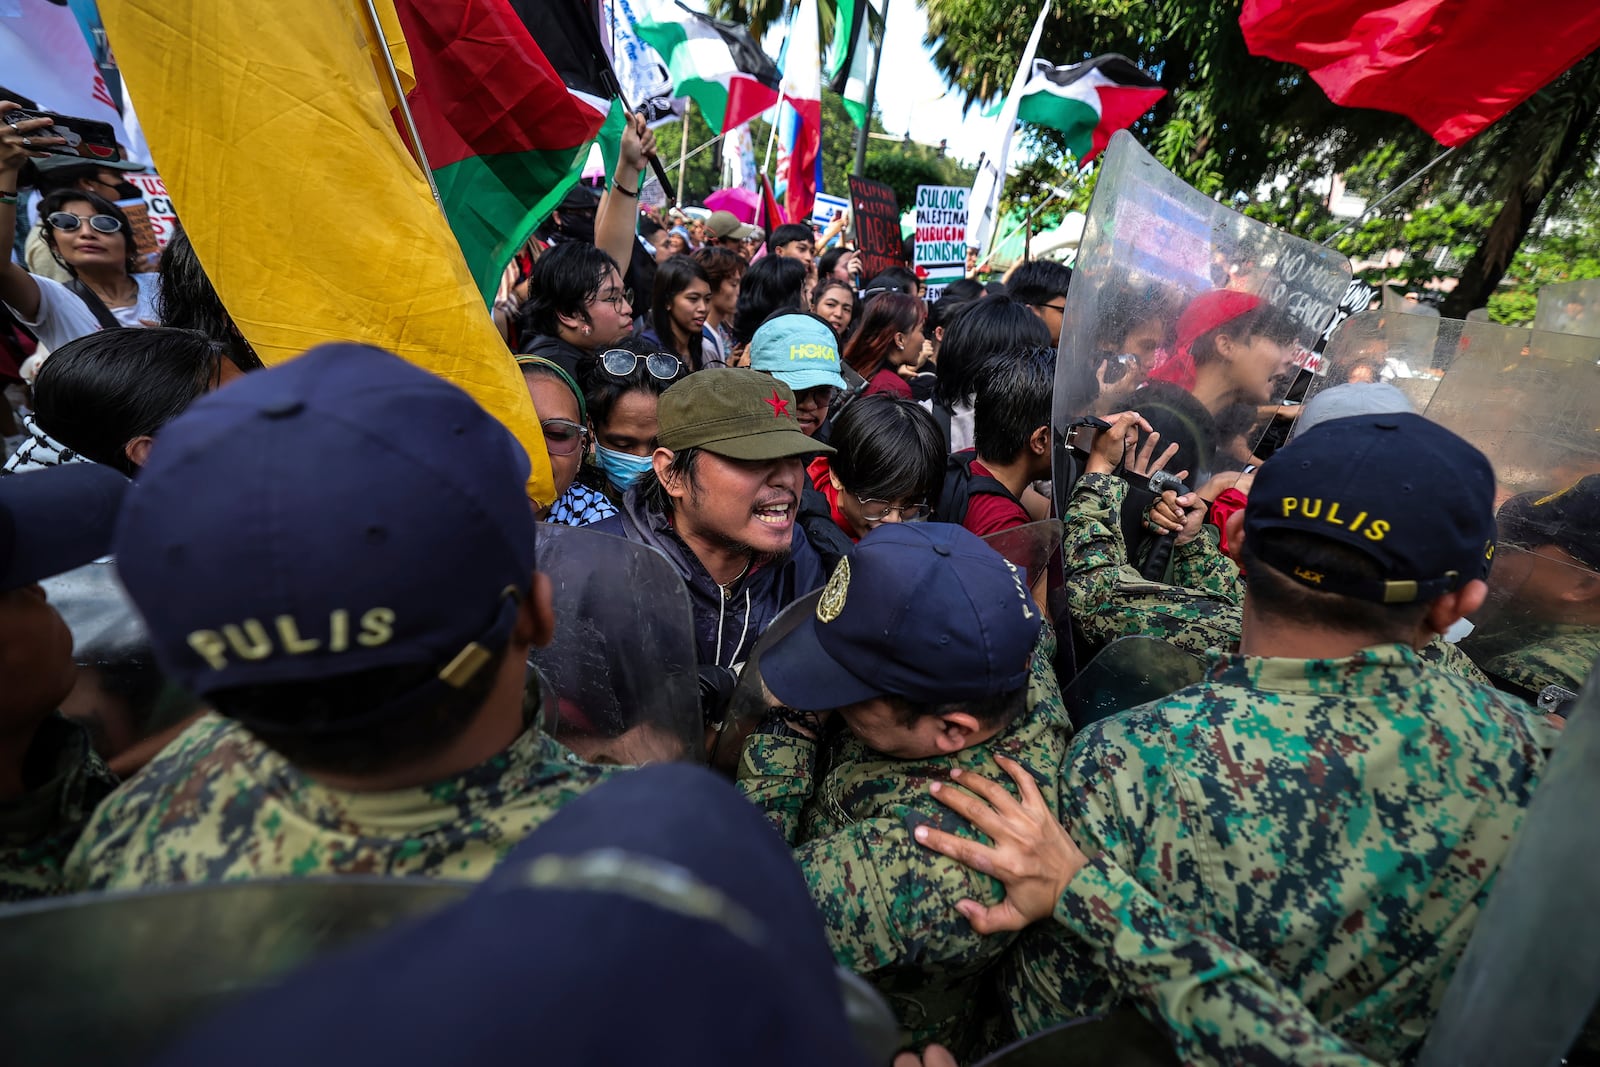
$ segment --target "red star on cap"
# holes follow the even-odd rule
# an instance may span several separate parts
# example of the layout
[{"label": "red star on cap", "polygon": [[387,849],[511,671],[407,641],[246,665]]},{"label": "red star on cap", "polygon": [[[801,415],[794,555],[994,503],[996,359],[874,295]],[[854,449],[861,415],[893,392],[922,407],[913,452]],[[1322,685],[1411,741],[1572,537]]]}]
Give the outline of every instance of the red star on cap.
[{"label": "red star on cap", "polygon": [[790,403],[781,397],[774,388],[774,390],[771,398],[765,402],[771,405],[774,411],[774,417],[781,418],[789,415],[788,407]]}]

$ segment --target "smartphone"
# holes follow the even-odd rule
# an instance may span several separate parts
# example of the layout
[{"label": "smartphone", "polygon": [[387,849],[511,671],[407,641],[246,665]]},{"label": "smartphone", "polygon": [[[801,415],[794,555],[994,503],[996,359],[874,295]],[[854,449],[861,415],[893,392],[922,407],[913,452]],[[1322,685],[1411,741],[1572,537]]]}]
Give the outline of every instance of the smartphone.
[{"label": "smartphone", "polygon": [[99,162],[119,162],[123,157],[110,123],[76,117],[67,116],[48,111],[19,107],[0,115],[0,120],[10,125],[32,119],[49,118],[52,122],[51,127],[36,129],[31,136],[38,137],[53,136],[63,138],[66,143],[58,145],[40,146],[38,150],[54,155],[73,156]]}]

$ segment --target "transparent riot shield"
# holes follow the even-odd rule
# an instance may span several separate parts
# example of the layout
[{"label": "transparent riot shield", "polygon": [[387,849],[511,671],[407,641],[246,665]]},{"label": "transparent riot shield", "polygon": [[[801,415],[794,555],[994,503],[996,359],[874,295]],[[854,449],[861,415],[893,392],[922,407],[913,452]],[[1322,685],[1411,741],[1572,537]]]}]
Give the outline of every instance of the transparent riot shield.
[{"label": "transparent riot shield", "polygon": [[1031,1035],[982,1060],[976,1067],[1158,1067],[1175,1067],[1180,1061],[1162,1032],[1133,1010],[1119,1010],[1108,1015],[1071,1021]]},{"label": "transparent riot shield", "polygon": [[51,604],[63,618],[74,637],[74,658],[82,666],[151,659],[149,640],[141,619],[117,577],[113,563],[106,561],[88,564],[41,582]]},{"label": "transparent riot shield", "polygon": [[1536,330],[1600,338],[1600,278],[1545,286],[1539,290],[1534,324]]},{"label": "transparent riot shield", "polygon": [[682,580],[667,559],[652,548],[588,529],[541,525],[539,531],[538,566],[553,582],[556,631],[550,646],[534,650],[529,661],[555,696],[555,708],[545,707],[545,726],[558,741],[592,762],[632,765],[666,761],[702,762],[706,757],[706,735],[700,708],[691,606]]},{"label": "transparent riot shield", "polygon": [[1062,698],[1070,719],[1076,729],[1132,708],[1161,699],[1202,679],[1205,665],[1199,658],[1158,638],[1136,635],[1115,639],[1096,655],[1062,690]]},{"label": "transparent riot shield", "polygon": [[[6,996],[0,999],[0,1024],[7,1067],[128,1067],[144,1063],[188,1029],[235,1000],[275,982],[291,970],[353,942],[462,900],[474,886],[468,883],[415,879],[345,877],[177,887],[116,894],[85,894],[0,909],[0,973],[8,977]],[[871,1062],[887,1063],[899,1046],[899,1026],[880,995],[856,975],[841,969],[837,973],[850,1030]]]},{"label": "transparent riot shield", "polygon": [[1600,649],[1600,366],[1600,339],[1525,330],[1484,323],[1460,323],[1458,351],[1427,405],[1425,414],[1477,446],[1490,460],[1496,473],[1498,542],[1489,576],[1489,599],[1471,620],[1475,627],[1460,645],[1496,682],[1535,701],[1549,689],[1555,703],[1579,689]]},{"label": "transparent riot shield", "polygon": [[358,938],[462,898],[470,887],[459,883],[353,877],[334,880],[309,879],[169,889],[128,894],[88,895],[14,906],[0,911],[0,973],[7,976],[5,997],[0,999],[0,1031],[6,1034],[6,1062],[14,1067],[105,1067],[141,1063],[198,1020],[237,997],[265,985],[297,965]]},{"label": "transparent riot shield", "polygon": [[1600,895],[1600,851],[1594,847],[1594,813],[1600,805],[1600,677],[1593,671],[1550,762],[1441,1003],[1417,1063],[1422,1067],[1459,1067],[1463,1065],[1594,1063],[1600,1043],[1595,1009],[1600,997],[1600,942],[1594,922],[1594,902]]},{"label": "transparent riot shield", "polygon": [[1323,351],[1306,365],[1311,374],[1302,402],[1308,405],[1321,390],[1348,383],[1390,383],[1403,392],[1415,411],[1425,411],[1434,390],[1461,347],[1462,332],[1466,324],[1460,321],[1382,310],[1367,311],[1348,318],[1337,327]]},{"label": "transparent riot shield", "polygon": [[[742,670],[715,746],[714,766],[728,773],[735,773],[745,741],[776,701],[767,690],[761,675],[760,662],[764,652],[814,614],[822,591],[818,590],[790,604],[764,632]],[[1026,575],[1027,582],[1041,604],[1050,566],[1061,548],[1062,524],[1055,520],[1044,520],[989,535],[982,539]]]},{"label": "transparent riot shield", "polygon": [[1066,302],[1058,361],[1053,416],[1057,444],[1054,485],[1058,512],[1062,512],[1079,464],[1068,447],[1068,432],[1079,419],[1136,408],[1168,442],[1181,444],[1173,470],[1187,470],[1197,486],[1213,473],[1247,466],[1297,371],[1334,317],[1350,283],[1351,271],[1345,256],[1236,213],[1190,187],[1165,170],[1124,131],[1118,131],[1104,157]]}]

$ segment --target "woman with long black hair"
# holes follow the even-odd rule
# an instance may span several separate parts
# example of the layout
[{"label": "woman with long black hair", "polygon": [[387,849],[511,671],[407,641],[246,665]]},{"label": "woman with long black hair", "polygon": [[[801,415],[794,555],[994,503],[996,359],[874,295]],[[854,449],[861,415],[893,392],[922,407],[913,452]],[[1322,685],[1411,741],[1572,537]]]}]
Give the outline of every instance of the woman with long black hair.
[{"label": "woman with long black hair", "polygon": [[708,337],[707,321],[713,288],[704,269],[692,257],[676,256],[659,265],[655,276],[650,321],[640,336],[656,345],[659,350],[674,354],[692,371],[705,368],[707,351],[715,354],[718,350],[715,335]]},{"label": "woman with long black hair", "polygon": [[867,393],[884,392],[911,400],[911,387],[898,369],[903,366],[915,366],[921,360],[927,311],[924,302],[918,297],[903,292],[884,292],[870,299],[867,303],[858,329],[850,341],[845,353],[845,361],[869,383]]}]

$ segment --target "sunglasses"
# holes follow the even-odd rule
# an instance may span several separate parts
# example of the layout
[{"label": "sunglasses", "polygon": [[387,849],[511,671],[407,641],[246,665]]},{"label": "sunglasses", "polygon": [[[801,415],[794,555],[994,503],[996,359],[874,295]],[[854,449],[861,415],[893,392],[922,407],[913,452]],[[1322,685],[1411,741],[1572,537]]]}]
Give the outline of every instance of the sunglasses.
[{"label": "sunglasses", "polygon": [[931,512],[929,505],[922,503],[899,507],[892,505],[888,501],[866,498],[858,498],[863,519],[870,523],[881,523],[892,513],[898,514],[902,522],[917,522],[925,520]]},{"label": "sunglasses", "polygon": [[86,218],[70,212],[53,212],[46,218],[47,223],[52,229],[64,232],[74,232],[86,221],[92,229],[101,233],[110,234],[119,232],[122,228],[120,221],[113,216],[98,214]]},{"label": "sunglasses", "polygon": [[540,421],[548,454],[556,456],[569,456],[578,451],[587,442],[588,430],[573,421],[564,419],[551,419]]},{"label": "sunglasses", "polygon": [[643,359],[651,376],[663,381],[672,381],[683,371],[683,364],[678,357],[670,353],[659,352],[643,355],[620,349],[609,349],[602,354],[602,367],[613,376],[626,376],[635,370],[639,360]]}]

